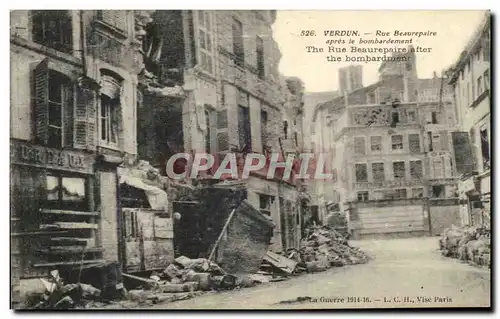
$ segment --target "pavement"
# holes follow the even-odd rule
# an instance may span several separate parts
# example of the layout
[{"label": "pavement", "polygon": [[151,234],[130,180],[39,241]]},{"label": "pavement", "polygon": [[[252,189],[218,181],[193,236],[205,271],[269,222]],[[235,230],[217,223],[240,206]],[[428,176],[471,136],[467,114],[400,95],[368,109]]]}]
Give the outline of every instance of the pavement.
[{"label": "pavement", "polygon": [[351,245],[359,247],[374,258],[366,264],[332,268],[325,272],[301,275],[286,281],[263,284],[255,287],[232,291],[213,293],[186,300],[163,304],[159,304],[147,308],[176,309],[315,309],[376,308],[467,307],[490,307],[490,287],[491,275],[490,270],[469,265],[454,259],[443,257],[438,250],[438,237],[427,237],[423,238],[351,241]]}]

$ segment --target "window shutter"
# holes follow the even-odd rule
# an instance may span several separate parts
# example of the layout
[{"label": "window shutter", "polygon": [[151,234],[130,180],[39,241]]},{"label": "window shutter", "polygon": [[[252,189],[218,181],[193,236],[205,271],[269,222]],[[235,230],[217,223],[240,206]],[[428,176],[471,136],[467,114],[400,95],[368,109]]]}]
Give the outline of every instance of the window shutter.
[{"label": "window shutter", "polygon": [[113,26],[122,31],[126,31],[126,25],[127,12],[123,10],[103,10],[102,9],[101,14],[102,21],[112,26]]},{"label": "window shutter", "polygon": [[96,122],[97,112],[97,107],[96,92],[95,90],[79,87],[78,96],[76,105],[74,127],[74,147],[79,149],[96,150],[97,128]]},{"label": "window shutter", "polygon": [[43,145],[46,145],[48,141],[48,115],[49,81],[49,74],[48,59],[44,59],[34,70],[35,84],[35,137],[37,141]]},{"label": "window shutter", "polygon": [[73,135],[74,131],[73,127],[74,121],[74,85],[66,85],[62,88],[64,88],[64,102],[63,106],[64,114],[64,136],[63,147],[73,147]]}]

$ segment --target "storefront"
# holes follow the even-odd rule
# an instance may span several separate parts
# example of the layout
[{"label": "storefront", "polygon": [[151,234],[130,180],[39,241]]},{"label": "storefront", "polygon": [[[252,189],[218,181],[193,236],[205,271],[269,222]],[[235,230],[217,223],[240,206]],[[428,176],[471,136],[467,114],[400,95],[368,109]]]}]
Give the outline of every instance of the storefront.
[{"label": "storefront", "polygon": [[491,196],[490,191],[490,176],[488,171],[488,174],[475,175],[464,178],[459,182],[460,210],[462,218],[462,223],[465,225],[489,225],[490,221],[490,200]]},{"label": "storefront", "polygon": [[100,190],[96,187],[94,171],[95,156],[88,153],[55,149],[34,145],[24,141],[11,139],[10,143],[11,163],[11,215],[11,230],[12,274],[14,279],[36,277],[47,274],[48,270],[64,266],[71,266],[95,262],[103,258],[99,235],[100,223],[100,215],[95,199]]}]

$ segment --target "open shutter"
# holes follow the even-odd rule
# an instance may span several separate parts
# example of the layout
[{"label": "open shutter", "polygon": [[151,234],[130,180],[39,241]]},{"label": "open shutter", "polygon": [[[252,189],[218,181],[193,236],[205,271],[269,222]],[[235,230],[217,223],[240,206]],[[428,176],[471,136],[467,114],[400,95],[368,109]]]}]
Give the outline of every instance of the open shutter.
[{"label": "open shutter", "polygon": [[92,151],[96,149],[96,142],[97,138],[96,134],[97,128],[96,122],[97,122],[97,95],[95,90],[81,87],[78,89],[78,94],[75,113],[74,130],[74,147],[80,149],[86,149]]},{"label": "open shutter", "polygon": [[74,128],[73,130],[74,120],[74,84],[68,84],[63,86],[64,98],[63,111],[64,109],[64,140],[63,147],[73,147],[73,136]]},{"label": "open shutter", "polygon": [[46,145],[48,141],[48,109],[49,87],[49,74],[48,59],[46,58],[34,69],[35,87],[35,135],[37,142],[43,144],[41,145]]}]

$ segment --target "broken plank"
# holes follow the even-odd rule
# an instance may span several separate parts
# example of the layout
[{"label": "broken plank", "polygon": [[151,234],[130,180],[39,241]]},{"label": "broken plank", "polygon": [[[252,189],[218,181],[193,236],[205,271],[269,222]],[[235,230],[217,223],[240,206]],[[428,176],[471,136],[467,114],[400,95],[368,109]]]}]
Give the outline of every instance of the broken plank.
[{"label": "broken plank", "polygon": [[125,273],[122,273],[123,278],[136,283],[138,285],[144,285],[148,288],[152,288],[158,285],[158,282],[154,280],[133,275]]},{"label": "broken plank", "polygon": [[91,223],[75,222],[55,222],[57,223],[49,224],[44,224],[40,225],[40,229],[97,229],[99,225]]},{"label": "broken plank", "polygon": [[106,262],[105,260],[101,259],[98,259],[94,260],[88,260],[76,261],[60,262],[42,263],[34,264],[33,267],[38,268],[45,267],[64,266],[71,266],[83,264],[102,263]]},{"label": "broken plank", "polygon": [[99,212],[84,212],[80,211],[62,210],[56,210],[42,209],[41,212],[45,214],[61,214],[70,215],[89,216],[98,216],[99,214]]},{"label": "broken plank", "polygon": [[37,250],[39,251],[48,254],[57,254],[78,253],[90,253],[101,252],[104,250],[100,247],[97,247],[87,248],[83,246],[51,246],[53,247]]},{"label": "broken plank", "polygon": [[289,274],[293,273],[297,265],[297,262],[280,255],[274,253],[270,251],[268,251],[264,257],[263,259],[266,263],[267,262],[276,268],[277,268]]},{"label": "broken plank", "polygon": [[59,235],[66,234],[70,231],[35,231],[33,232],[25,232],[11,233],[11,236],[25,236],[52,235]]}]

